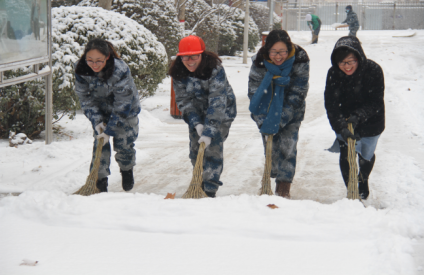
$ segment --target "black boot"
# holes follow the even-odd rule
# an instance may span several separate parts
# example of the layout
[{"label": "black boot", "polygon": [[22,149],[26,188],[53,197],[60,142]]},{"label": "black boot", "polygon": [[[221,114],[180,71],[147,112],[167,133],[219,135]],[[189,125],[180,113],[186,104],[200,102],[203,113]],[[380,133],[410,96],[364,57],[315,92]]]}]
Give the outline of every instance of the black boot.
[{"label": "black boot", "polygon": [[359,167],[360,169],[358,177],[359,181],[359,185],[358,187],[359,193],[362,199],[367,199],[369,195],[369,187],[368,182],[369,176],[373,168],[375,161],[376,158],[375,153],[369,162],[361,157],[363,156],[359,156]]},{"label": "black boot", "polygon": [[201,187],[202,189],[208,197],[213,198],[217,197],[216,196],[216,192],[213,192],[205,191],[204,187],[204,183],[202,183]]},{"label": "black boot", "polygon": [[343,142],[344,141],[339,141],[340,152],[340,156],[339,163],[341,172],[346,188],[348,187],[349,175],[349,171],[348,152],[348,145]]},{"label": "black boot", "polygon": [[108,186],[108,179],[106,176],[105,178],[99,179],[97,180],[96,185],[100,192],[108,192],[107,188]]},{"label": "black boot", "polygon": [[122,177],[122,186],[125,191],[129,191],[133,188],[134,184],[133,171],[131,168],[131,170],[125,171],[120,170]]}]

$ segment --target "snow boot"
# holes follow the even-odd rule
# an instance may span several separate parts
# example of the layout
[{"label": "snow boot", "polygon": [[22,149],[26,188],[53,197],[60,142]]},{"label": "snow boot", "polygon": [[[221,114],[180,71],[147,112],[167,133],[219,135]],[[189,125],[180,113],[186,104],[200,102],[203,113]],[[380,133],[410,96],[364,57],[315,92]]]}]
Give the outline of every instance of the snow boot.
[{"label": "snow boot", "polygon": [[100,192],[108,192],[107,188],[108,186],[108,179],[106,176],[105,178],[99,179],[97,180],[96,185]]},{"label": "snow boot", "polygon": [[281,196],[285,198],[290,198],[290,189],[291,183],[289,182],[285,182],[277,180],[276,181],[276,185],[275,194],[279,196]]},{"label": "snow boot", "polygon": [[204,187],[204,183],[202,183],[201,187],[202,189],[208,197],[213,198],[217,197],[216,196],[216,190],[215,192],[205,191]]},{"label": "snow boot", "polygon": [[360,169],[358,177],[359,181],[359,185],[358,187],[359,193],[362,199],[367,199],[369,195],[369,187],[368,182],[369,176],[373,168],[376,159],[375,154],[374,154],[370,161],[365,160],[362,156],[359,155],[359,167]]},{"label": "snow boot", "polygon": [[131,169],[132,170],[124,171],[120,170],[122,177],[122,186],[125,191],[129,191],[133,188],[134,184],[133,170]]}]

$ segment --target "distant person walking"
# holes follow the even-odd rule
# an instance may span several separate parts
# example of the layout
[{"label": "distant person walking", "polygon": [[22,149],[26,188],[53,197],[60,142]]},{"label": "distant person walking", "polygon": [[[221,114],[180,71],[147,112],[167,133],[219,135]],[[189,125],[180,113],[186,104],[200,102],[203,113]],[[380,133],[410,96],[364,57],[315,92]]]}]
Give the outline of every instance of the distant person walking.
[{"label": "distant person walking", "polygon": [[190,35],[182,39],[179,43],[179,51],[176,58],[172,63],[168,74],[173,78],[173,82],[178,108],[182,112],[184,121],[188,124],[190,158],[194,167],[195,165],[200,143],[204,142],[206,146],[204,154],[202,188],[208,197],[215,197],[219,187],[224,184],[219,180],[223,169],[223,146],[229,134],[230,127],[237,114],[236,105],[236,99],[231,86],[228,80],[220,58],[214,53],[206,50],[204,42],[199,36]]},{"label": "distant person walking", "polygon": [[312,40],[311,44],[317,44],[318,42],[318,37],[322,23],[319,17],[313,14],[308,14],[305,16],[305,20],[306,20],[308,25],[312,32]]},{"label": "distant person walking", "polygon": [[113,148],[116,152],[115,159],[119,165],[122,178],[122,186],[125,191],[131,190],[134,184],[133,169],[135,162],[136,151],[134,147],[134,143],[138,136],[139,128],[138,115],[141,109],[138,92],[127,64],[121,59],[111,43],[102,39],[93,39],[88,42],[82,56],[75,66],[75,90],[80,102],[82,110],[91,123],[94,131],[94,142],[92,162],[90,168],[92,168],[99,139],[104,138],[98,175],[97,187],[102,192],[107,192],[108,182],[107,176],[110,175],[110,167],[111,149],[109,138],[113,136]]},{"label": "distant person walking", "polygon": [[[332,67],[328,71],[325,92],[325,106],[331,127],[335,131],[340,148],[340,158],[339,163],[342,176],[347,188],[349,177],[348,148],[347,142],[348,138],[356,140],[356,150],[359,155],[359,183],[358,188],[362,199],[367,199],[369,192],[368,180],[376,158],[374,154],[380,134],[385,130],[384,81],[384,75],[380,66],[375,62],[367,58],[361,46],[360,41],[355,37],[348,36],[338,39],[331,56]],[[354,136],[348,129],[348,123],[351,123],[354,129]]]},{"label": "distant person walking", "polygon": [[347,5],[349,6],[346,6],[345,10],[347,14],[347,16],[345,20],[342,23],[348,24],[349,26],[349,36],[355,36],[356,38],[356,34],[359,28],[359,21],[356,13],[352,10],[352,6],[351,5]]}]

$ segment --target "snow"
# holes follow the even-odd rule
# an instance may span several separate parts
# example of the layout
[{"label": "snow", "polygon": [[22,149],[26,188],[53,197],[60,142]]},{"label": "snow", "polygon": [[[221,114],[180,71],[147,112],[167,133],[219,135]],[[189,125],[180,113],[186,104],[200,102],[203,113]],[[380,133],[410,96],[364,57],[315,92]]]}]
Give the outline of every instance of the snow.
[{"label": "snow", "polygon": [[[166,78],[159,86],[156,95],[143,101],[140,116],[140,135],[136,142],[137,164],[134,170],[136,185],[129,193],[122,190],[118,165],[112,158],[109,192],[86,197],[70,195],[84,184],[88,173],[93,141],[91,125],[80,112],[74,120],[63,119],[51,145],[45,145],[43,140],[34,140],[33,144],[10,148],[7,140],[0,140],[0,192],[4,194],[0,202],[0,270],[6,274],[248,274],[422,274],[424,265],[423,245],[424,229],[424,153],[424,106],[424,55],[416,52],[424,42],[424,31],[417,29],[415,37],[393,38],[399,31],[359,31],[358,35],[367,56],[381,65],[385,74],[386,127],[377,146],[375,167],[370,177],[370,197],[363,206],[360,202],[348,200],[338,165],[338,155],[323,150],[330,147],[335,137],[326,117],[323,100],[323,93],[331,52],[337,39],[348,31],[322,31],[317,45],[307,45],[311,38],[310,32],[290,32],[292,41],[304,47],[311,60],[310,86],[305,117],[300,129],[298,148],[298,162],[290,200],[274,196],[257,196],[264,165],[264,153],[260,135],[248,111],[247,85],[250,64],[242,64],[242,57],[222,57],[224,67],[237,98],[238,115],[232,126],[224,150],[225,167],[221,178],[224,184],[219,190],[215,199],[187,200],[180,199],[190,183],[192,167],[188,157],[188,131],[185,123],[170,116],[170,79]],[[176,200],[163,200],[166,194],[175,192]],[[20,266],[22,262],[37,262],[35,266]],[[276,204],[277,209],[268,209],[267,204]],[[22,192],[19,196],[5,194]]]}]

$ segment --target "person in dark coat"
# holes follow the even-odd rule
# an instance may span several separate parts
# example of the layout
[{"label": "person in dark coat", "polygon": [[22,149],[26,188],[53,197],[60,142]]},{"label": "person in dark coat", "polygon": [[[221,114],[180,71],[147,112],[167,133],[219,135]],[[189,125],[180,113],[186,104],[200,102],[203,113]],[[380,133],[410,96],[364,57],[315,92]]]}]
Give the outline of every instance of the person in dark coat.
[{"label": "person in dark coat", "polygon": [[188,125],[190,144],[190,152],[189,157],[194,168],[200,144],[204,142],[206,146],[204,154],[202,188],[208,197],[215,197],[218,188],[224,184],[219,180],[223,169],[223,145],[228,136],[231,125],[237,114],[236,105],[236,99],[231,86],[227,79],[225,71],[221,64],[220,58],[214,53],[206,50],[203,40],[197,36],[191,35],[182,39],[179,44],[179,51],[176,58],[171,65],[169,74],[173,79],[173,85],[175,92],[177,105],[183,116],[184,120]]},{"label": "person in dark coat", "polygon": [[[385,116],[384,93],[385,88],[383,71],[377,63],[367,58],[361,46],[360,41],[355,37],[347,36],[339,39],[335,45],[331,57],[332,67],[328,70],[325,92],[325,106],[328,118],[332,128],[336,134],[340,148],[340,169],[347,188],[349,177],[348,149],[346,141],[349,138],[356,140],[356,150],[359,156],[359,192],[362,198],[366,199],[369,194],[368,180],[376,159],[375,152],[378,140],[385,127]],[[355,134],[352,134],[348,129],[348,123],[352,123]]]},{"label": "person in dark coat", "polygon": [[248,95],[250,102],[251,117],[256,123],[262,136],[263,143],[265,149],[268,136],[273,135],[271,177],[276,179],[276,185],[275,194],[290,199],[290,188],[295,174],[298,136],[301,122],[304,118],[306,104],[305,100],[309,87],[309,58],[305,50],[299,46],[292,43],[288,33],[283,30],[272,30],[267,37],[265,44],[252,59],[252,64],[249,76]]},{"label": "person in dark coat", "polygon": [[131,190],[134,184],[133,171],[135,164],[136,151],[133,146],[139,132],[138,115],[141,110],[138,93],[128,66],[119,56],[110,42],[100,39],[93,39],[88,42],[81,58],[75,65],[75,90],[80,102],[82,110],[91,123],[94,131],[93,136],[95,137],[93,149],[93,156],[90,171],[94,162],[96,149],[100,138],[104,138],[97,184],[98,189],[102,192],[107,192],[108,180],[107,176],[110,175],[110,168],[111,147],[108,139],[113,136],[113,146],[116,153],[115,158],[119,166],[122,177],[122,186],[125,191]]},{"label": "person in dark coat", "polygon": [[347,5],[349,6],[346,6],[345,10],[347,14],[347,16],[345,20],[342,23],[348,24],[349,26],[349,36],[356,36],[356,34],[359,28],[359,21],[356,13],[352,10],[352,6],[351,5]]}]

